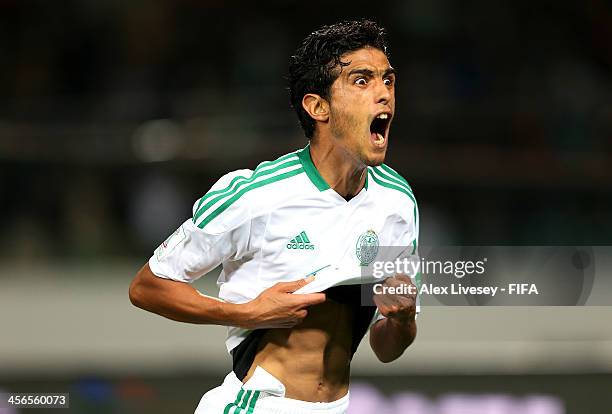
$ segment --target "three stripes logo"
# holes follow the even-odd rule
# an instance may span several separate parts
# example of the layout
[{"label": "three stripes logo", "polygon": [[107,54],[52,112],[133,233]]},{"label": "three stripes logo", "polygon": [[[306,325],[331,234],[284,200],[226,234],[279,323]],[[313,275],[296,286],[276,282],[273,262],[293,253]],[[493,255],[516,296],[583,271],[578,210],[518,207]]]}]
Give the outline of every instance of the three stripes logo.
[{"label": "three stripes logo", "polygon": [[297,236],[290,240],[286,247],[287,249],[304,250],[314,250],[315,246],[310,241],[305,231],[301,231]]}]

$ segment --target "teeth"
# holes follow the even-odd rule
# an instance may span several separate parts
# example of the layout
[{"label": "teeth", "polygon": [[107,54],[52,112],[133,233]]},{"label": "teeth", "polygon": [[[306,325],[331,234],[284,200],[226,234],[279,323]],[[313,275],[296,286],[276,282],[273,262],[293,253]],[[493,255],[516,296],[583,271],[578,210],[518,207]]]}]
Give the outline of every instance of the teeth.
[{"label": "teeth", "polygon": [[377,143],[380,143],[384,142],[384,137],[380,133],[376,133],[377,140],[376,138]]},{"label": "teeth", "polygon": [[388,119],[388,114],[384,113],[383,113],[379,115],[378,114],[377,119]]}]

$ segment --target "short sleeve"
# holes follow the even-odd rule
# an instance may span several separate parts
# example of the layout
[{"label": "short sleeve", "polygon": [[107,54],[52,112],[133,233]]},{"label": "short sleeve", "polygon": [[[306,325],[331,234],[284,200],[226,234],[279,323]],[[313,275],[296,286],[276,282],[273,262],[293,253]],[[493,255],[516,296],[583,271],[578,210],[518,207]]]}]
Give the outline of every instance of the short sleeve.
[{"label": "short sleeve", "polygon": [[[211,189],[208,193],[194,204],[192,217],[188,219],[157,248],[149,261],[150,270],[159,277],[184,282],[191,283],[226,261],[240,259],[249,251],[250,229],[250,212],[238,203],[234,203],[230,208],[219,208],[227,197],[231,190],[231,186],[240,176],[238,171],[223,176]],[[202,218],[213,217],[203,224]]]},{"label": "short sleeve", "polygon": [[[407,207],[400,203],[400,214],[405,220],[404,225],[397,228],[398,233],[395,242],[403,248],[402,251],[396,258],[405,258],[417,263],[421,260],[418,251],[419,227],[419,216],[418,207],[412,191],[407,182],[404,181],[410,193],[409,198],[409,202]],[[378,321],[386,318],[377,307],[370,323],[370,328]],[[418,271],[417,274],[408,274],[419,291],[421,284],[421,275]],[[417,293],[416,302],[415,321],[418,317],[421,310],[420,296]]]}]

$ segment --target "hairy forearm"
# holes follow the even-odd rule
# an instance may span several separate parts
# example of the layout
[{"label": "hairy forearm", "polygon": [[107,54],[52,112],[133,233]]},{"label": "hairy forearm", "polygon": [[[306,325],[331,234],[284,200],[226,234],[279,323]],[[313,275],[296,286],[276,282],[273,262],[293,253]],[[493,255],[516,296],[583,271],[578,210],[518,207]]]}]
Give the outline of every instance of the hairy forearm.
[{"label": "hairy forearm", "polygon": [[412,344],[416,336],[417,331],[416,320],[402,321],[392,318],[385,318],[375,323],[370,330],[370,345],[379,360],[386,363],[394,360],[401,356],[405,349]]},{"label": "hairy forearm", "polygon": [[235,326],[241,326],[246,320],[245,306],[236,304],[228,303],[204,295],[187,283],[165,280],[161,280],[151,272],[147,263],[139,272],[131,284],[129,290],[129,296],[132,303],[138,307],[176,321],[199,324],[211,324]]}]

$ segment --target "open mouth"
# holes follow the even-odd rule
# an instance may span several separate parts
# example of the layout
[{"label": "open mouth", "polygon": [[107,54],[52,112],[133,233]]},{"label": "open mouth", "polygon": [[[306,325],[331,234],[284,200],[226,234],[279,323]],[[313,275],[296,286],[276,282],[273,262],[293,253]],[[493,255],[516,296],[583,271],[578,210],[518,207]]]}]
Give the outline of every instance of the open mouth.
[{"label": "open mouth", "polygon": [[387,135],[388,128],[391,120],[390,114],[386,113],[382,113],[377,116],[372,122],[370,126],[370,130],[371,138],[375,146],[383,147],[386,143]]}]

